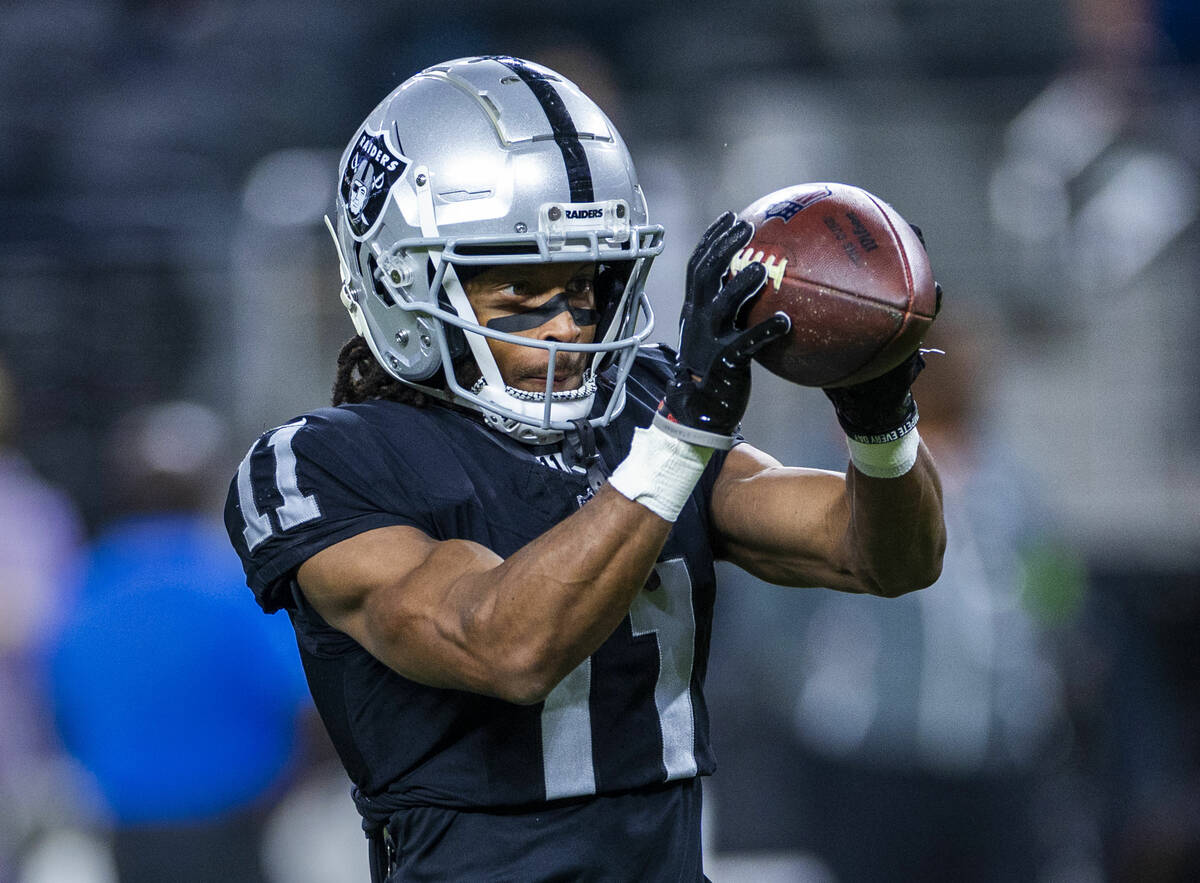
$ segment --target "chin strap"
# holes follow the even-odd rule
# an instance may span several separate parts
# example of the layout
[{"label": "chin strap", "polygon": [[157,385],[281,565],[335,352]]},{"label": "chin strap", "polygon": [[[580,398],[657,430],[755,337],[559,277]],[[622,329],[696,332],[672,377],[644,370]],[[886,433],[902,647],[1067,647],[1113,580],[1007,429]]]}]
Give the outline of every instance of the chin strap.
[{"label": "chin strap", "polygon": [[576,430],[565,434],[565,441],[569,448],[575,463],[585,469],[589,485],[594,492],[607,480],[596,444],[594,426],[586,419],[576,419],[571,421]]},{"label": "chin strap", "polygon": [[526,423],[501,416],[491,412],[483,411],[482,416],[485,424],[493,430],[510,437],[516,441],[528,445],[540,445],[556,443],[564,437],[564,433],[557,430],[548,429],[544,430]]}]

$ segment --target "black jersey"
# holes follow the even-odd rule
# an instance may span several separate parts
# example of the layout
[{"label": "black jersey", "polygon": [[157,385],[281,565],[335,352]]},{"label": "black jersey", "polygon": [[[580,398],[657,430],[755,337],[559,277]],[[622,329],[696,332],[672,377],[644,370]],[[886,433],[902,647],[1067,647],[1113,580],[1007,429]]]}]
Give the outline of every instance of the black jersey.
[{"label": "black jersey", "polygon": [[[376,401],[317,410],[264,434],[248,452],[229,491],[225,522],[256,598],[266,613],[285,608],[291,616],[314,701],[356,789],[360,810],[380,820],[401,807],[475,808],[525,806],[559,798],[618,793],[712,772],[713,760],[702,693],[714,600],[713,552],[709,534],[709,497],[724,455],[716,454],[674,526],[649,581],[614,634],[560,683],[542,703],[524,707],[486,696],[418,684],[383,665],[350,637],[328,625],[305,600],[294,580],[297,567],[319,550],[360,532],[388,525],[410,525],[437,540],[467,539],[507,557],[576,511],[591,495],[588,480],[557,455],[521,444],[488,429],[475,416],[452,408]],[[671,364],[658,349],[642,349],[628,381],[626,408],[612,424],[596,432],[596,447],[607,474],[627,455],[635,426],[648,426]]]}]

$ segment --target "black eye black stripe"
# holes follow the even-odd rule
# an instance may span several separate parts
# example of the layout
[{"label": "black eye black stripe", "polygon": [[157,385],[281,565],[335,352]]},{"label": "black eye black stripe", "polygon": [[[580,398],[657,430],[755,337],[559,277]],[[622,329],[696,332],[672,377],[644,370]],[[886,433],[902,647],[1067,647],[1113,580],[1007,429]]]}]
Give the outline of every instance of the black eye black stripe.
[{"label": "black eye black stripe", "polygon": [[563,100],[551,82],[545,76],[517,59],[509,57],[495,58],[513,71],[531,90],[542,107],[551,126],[554,139],[562,154],[566,168],[571,202],[594,202],[594,195],[592,176],[587,158],[577,130]]},{"label": "black eye black stripe", "polygon": [[565,294],[561,292],[539,306],[524,312],[492,319],[486,323],[486,327],[506,333],[515,333],[539,327],[564,311],[570,312],[576,324],[581,327],[596,325],[600,314],[595,310],[571,306]]}]

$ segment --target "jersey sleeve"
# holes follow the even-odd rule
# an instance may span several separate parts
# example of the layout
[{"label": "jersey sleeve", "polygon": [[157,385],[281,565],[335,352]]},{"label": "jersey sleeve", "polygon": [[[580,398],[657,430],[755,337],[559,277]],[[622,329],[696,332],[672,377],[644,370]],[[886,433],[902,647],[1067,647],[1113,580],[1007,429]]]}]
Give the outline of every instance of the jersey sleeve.
[{"label": "jersey sleeve", "polygon": [[225,510],[226,529],[242,562],[248,583],[262,609],[269,613],[294,604],[290,582],[297,568],[313,554],[344,539],[375,528],[403,524],[433,533],[432,504],[427,495],[413,492],[422,486],[419,464],[408,462],[392,447],[377,442],[375,430],[351,410],[325,408],[267,432],[251,446],[229,488]]}]

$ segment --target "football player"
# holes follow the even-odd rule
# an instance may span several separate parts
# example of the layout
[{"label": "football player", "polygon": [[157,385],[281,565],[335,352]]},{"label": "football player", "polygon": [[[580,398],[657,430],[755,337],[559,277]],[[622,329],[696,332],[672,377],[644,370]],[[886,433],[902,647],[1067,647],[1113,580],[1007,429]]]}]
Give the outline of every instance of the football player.
[{"label": "football player", "polygon": [[715,769],[703,692],[715,589],[714,560],[726,559],[773,583],[894,596],[928,585],[937,577],[944,543],[939,483],[917,433],[910,385],[921,363],[918,354],[881,380],[834,394],[839,418],[853,437],[847,474],[787,467],[742,441],[737,430],[750,392],[750,356],[791,327],[782,312],[748,329],[738,319],[765,281],[761,263],[725,278],[731,259],[751,239],[751,226],[727,212],[708,228],[689,262],[679,352],[647,345],[654,318],[643,289],[664,231],[651,223],[628,151],[609,119],[574,84],[547,68],[511,57],[476,57],[430,67],[400,85],[367,117],[342,155],[334,232],[343,281],[341,295],[357,333],[340,355],[333,403],[264,434],[246,455],[230,488],[225,521],[260,606],[291,616],[312,694],[348,773],[371,845],[373,879],[702,880],[699,778]]}]

